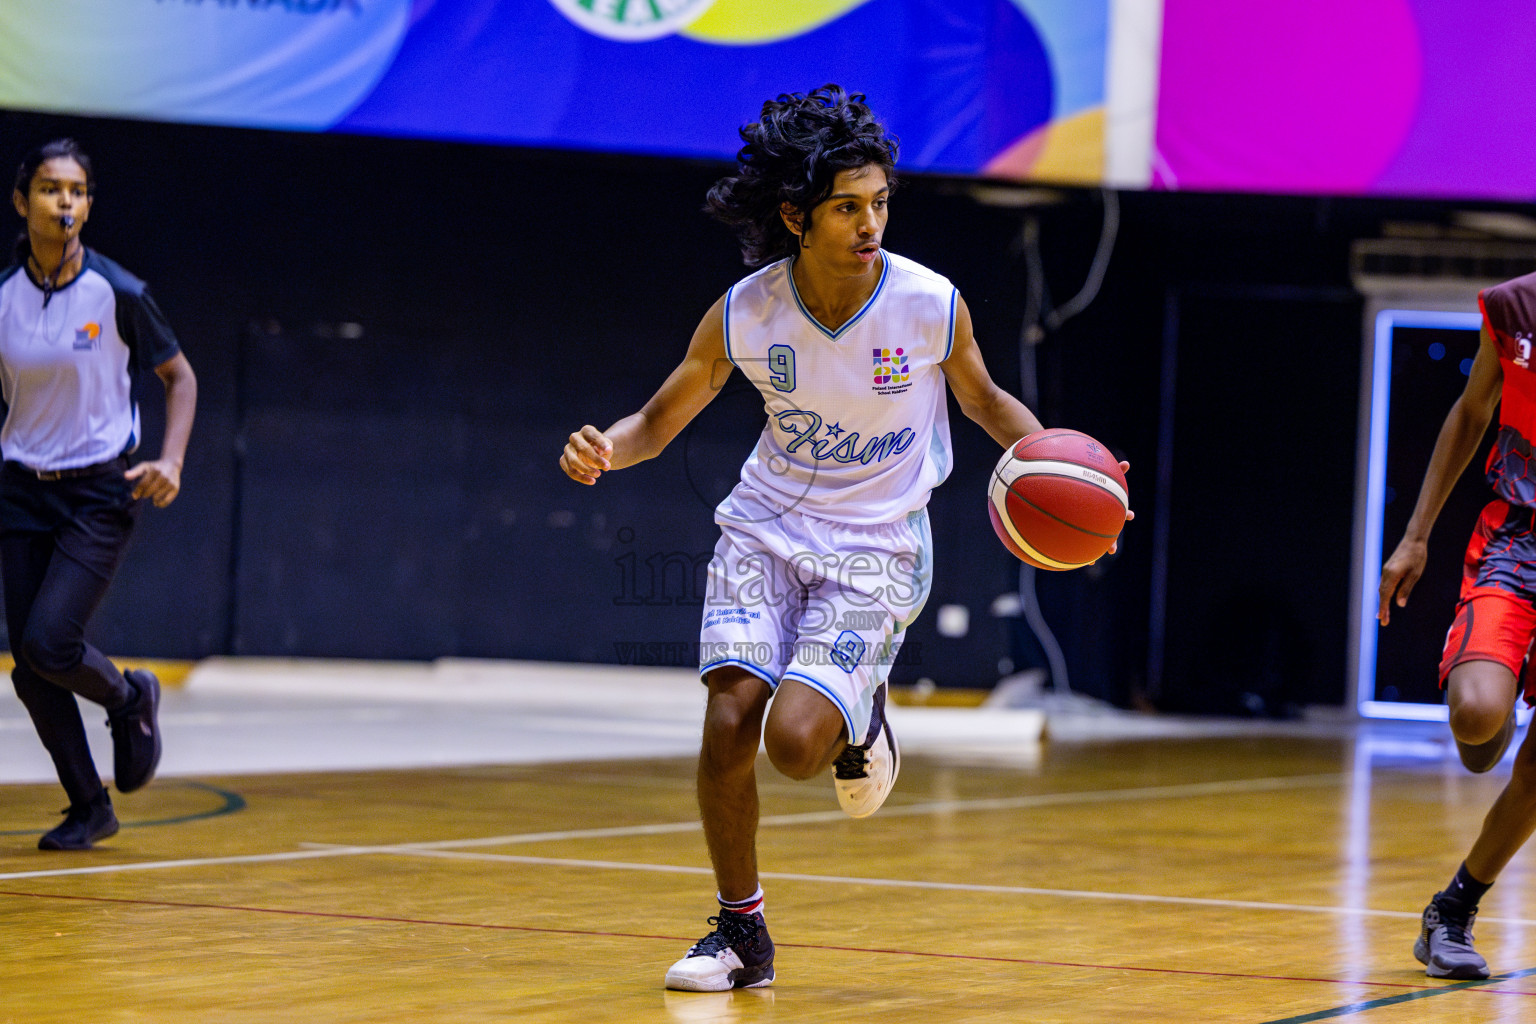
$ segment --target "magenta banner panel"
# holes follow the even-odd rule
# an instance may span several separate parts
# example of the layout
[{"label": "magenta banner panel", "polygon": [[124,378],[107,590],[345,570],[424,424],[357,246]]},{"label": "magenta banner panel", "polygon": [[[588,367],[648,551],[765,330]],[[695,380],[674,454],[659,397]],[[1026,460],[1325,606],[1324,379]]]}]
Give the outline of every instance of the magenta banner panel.
[{"label": "magenta banner panel", "polygon": [[1166,0],[1152,185],[1166,189],[1318,194],[1369,194],[1526,200],[1536,196],[1536,11],[1528,0],[1300,0],[1265,4],[1224,0]]}]

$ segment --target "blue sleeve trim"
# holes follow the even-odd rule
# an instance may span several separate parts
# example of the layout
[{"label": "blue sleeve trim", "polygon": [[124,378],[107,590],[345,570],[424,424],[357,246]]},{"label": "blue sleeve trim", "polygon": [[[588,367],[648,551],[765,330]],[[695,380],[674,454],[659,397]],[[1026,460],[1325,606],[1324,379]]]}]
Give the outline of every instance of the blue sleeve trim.
[{"label": "blue sleeve trim", "polygon": [[735,666],[743,669],[763,680],[773,689],[777,689],[778,683],[766,669],[748,662],[736,659],[725,659],[702,666],[699,670],[701,680],[711,670],[725,666]]},{"label": "blue sleeve trim", "polygon": [[948,341],[944,356],[944,360],[948,359],[952,352],[957,324],[956,314],[957,310],[958,290],[952,288],[949,312]]},{"label": "blue sleeve trim", "polygon": [[734,292],[735,285],[731,285],[726,294],[723,315],[723,335],[727,358],[733,365],[737,365],[731,350],[730,317],[731,309],[731,302]]}]

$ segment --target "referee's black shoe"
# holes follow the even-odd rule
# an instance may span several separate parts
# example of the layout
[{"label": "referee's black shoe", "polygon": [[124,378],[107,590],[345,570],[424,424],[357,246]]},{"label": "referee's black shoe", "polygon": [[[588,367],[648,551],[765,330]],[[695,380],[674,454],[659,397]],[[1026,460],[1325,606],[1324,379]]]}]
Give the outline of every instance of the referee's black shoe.
[{"label": "referee's black shoe", "polygon": [[103,791],[96,799],[87,804],[73,805],[65,809],[66,818],[61,824],[44,835],[39,842],[39,850],[89,850],[96,841],[116,834],[119,830],[119,824],[107,793]]},{"label": "referee's black shoe", "polygon": [[127,793],[139,789],[152,779],[161,756],[161,738],[158,720],[160,685],[156,675],[146,670],[134,669],[123,673],[135,690],[135,697],[122,708],[108,713],[108,722],[113,736],[115,785],[120,792]]}]

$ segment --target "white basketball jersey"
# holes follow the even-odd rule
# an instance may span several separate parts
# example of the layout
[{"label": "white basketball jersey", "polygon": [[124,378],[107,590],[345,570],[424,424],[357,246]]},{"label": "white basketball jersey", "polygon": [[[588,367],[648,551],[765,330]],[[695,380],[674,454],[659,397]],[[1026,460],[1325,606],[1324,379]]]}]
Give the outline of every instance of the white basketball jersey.
[{"label": "white basketball jersey", "polygon": [[[762,269],[734,285],[727,294],[724,320],[727,355],[764,396],[768,419],[755,450],[742,469],[740,482],[782,505],[822,519],[859,524],[888,523],[926,505],[931,490],[948,476],[952,462],[942,363],[952,351],[957,292],[947,279],[908,259],[883,251],[881,276],[866,304],[835,331],[815,321],[797,295],[789,258]],[[718,509],[722,517],[731,518],[729,496]]]}]

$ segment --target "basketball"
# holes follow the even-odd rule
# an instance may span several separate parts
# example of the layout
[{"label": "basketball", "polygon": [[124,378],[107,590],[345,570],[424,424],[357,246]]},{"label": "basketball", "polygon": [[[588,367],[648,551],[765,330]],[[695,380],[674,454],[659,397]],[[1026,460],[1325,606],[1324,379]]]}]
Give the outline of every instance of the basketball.
[{"label": "basketball", "polygon": [[1062,427],[1037,431],[1016,442],[999,460],[989,484],[988,511],[994,530],[1007,548],[1022,561],[1041,569],[1070,570],[1090,563],[1105,555],[1123,528],[1128,507],[1128,486],[1116,458],[1104,445],[1084,433]]}]

